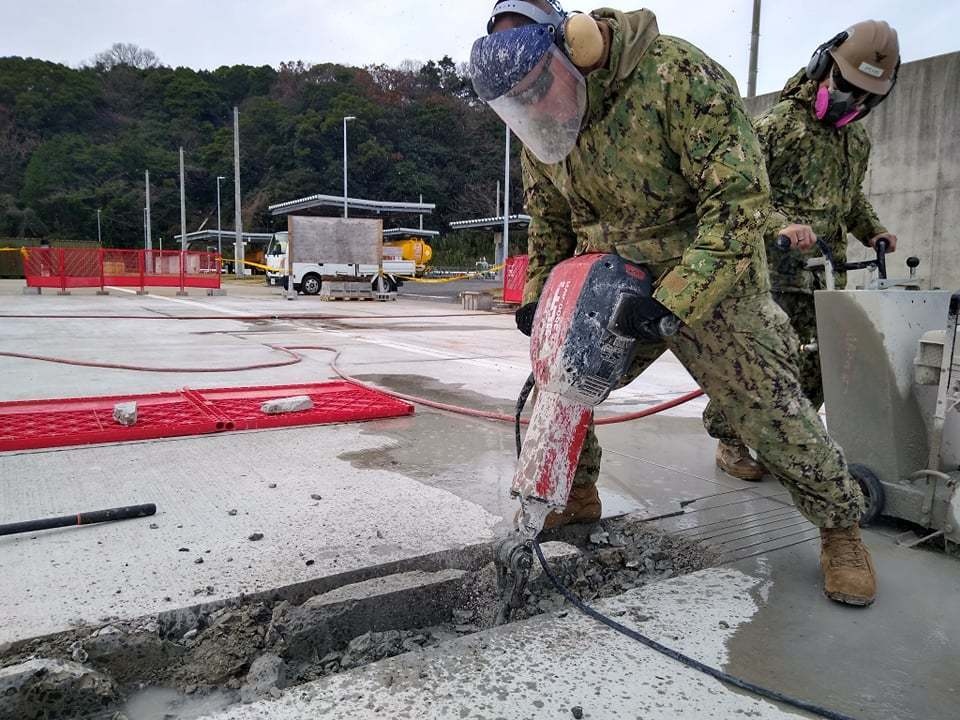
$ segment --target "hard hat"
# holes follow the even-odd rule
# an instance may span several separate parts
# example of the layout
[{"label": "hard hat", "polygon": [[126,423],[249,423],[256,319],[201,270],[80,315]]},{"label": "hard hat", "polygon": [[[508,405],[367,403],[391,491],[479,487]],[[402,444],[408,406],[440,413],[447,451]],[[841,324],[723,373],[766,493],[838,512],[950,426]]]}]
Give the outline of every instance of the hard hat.
[{"label": "hard hat", "polygon": [[854,24],[819,49],[811,60],[811,65],[816,65],[811,76],[822,81],[829,69],[826,54],[832,59],[844,80],[856,87],[882,98],[889,93],[895,82],[900,60],[898,37],[896,31],[883,21],[868,20]]}]

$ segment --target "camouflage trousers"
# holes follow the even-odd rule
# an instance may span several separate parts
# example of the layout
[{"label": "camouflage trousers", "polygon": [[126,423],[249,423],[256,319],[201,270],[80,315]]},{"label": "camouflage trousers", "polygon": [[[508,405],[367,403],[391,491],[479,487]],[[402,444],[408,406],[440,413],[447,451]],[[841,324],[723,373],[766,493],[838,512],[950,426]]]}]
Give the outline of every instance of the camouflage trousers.
[{"label": "camouflage trousers", "polygon": [[[809,293],[773,291],[773,298],[787,315],[800,343],[805,345],[817,339],[817,333],[814,297]],[[798,351],[799,380],[804,393],[815,409],[819,410],[824,401],[819,353]],[[703,423],[708,433],[719,441],[734,444],[743,442],[715,403],[711,400],[703,414]]]},{"label": "camouflage trousers", "polygon": [[[753,296],[727,299],[717,306],[711,316],[694,328],[684,327],[677,335],[662,343],[642,345],[623,386],[633,380],[668,348],[682,362],[738,436],[755,449],[765,465],[787,487],[801,513],[817,527],[848,527],[858,522],[863,510],[863,497],[858,485],[851,479],[841,448],[831,439],[797,380],[796,349],[798,341],[786,315],[767,292]],[[573,484],[588,485],[597,481],[602,450],[591,425]]]}]

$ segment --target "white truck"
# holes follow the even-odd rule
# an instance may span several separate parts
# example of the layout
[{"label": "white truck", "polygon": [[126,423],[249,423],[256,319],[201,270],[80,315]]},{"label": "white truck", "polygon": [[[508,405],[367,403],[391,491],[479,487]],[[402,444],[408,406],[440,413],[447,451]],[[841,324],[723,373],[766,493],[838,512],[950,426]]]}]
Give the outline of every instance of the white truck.
[{"label": "white truck", "polygon": [[401,259],[399,248],[384,248],[382,225],[380,220],[295,216],[288,216],[288,231],[276,233],[268,248],[265,264],[272,269],[267,272],[267,284],[287,286],[288,253],[292,252],[293,287],[298,292],[308,295],[324,294],[333,297],[379,297],[396,292],[404,276],[413,276],[416,270],[415,262]]}]

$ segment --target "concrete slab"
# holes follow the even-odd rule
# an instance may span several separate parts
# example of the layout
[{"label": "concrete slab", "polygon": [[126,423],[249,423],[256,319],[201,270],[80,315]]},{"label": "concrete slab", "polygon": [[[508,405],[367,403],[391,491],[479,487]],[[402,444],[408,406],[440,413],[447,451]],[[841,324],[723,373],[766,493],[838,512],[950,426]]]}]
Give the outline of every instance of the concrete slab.
[{"label": "concrete slab", "polygon": [[[329,578],[340,572],[484,541],[495,535],[516,507],[507,492],[514,466],[512,427],[420,408],[416,417],[357,426],[294,429],[117,446],[0,456],[0,522],[137,502],[157,501],[162,514],[152,521],[59,531],[0,541],[0,573],[17,581],[0,586],[0,602],[11,610],[0,640],[57,630],[72,622],[166,610],[285,584]],[[820,595],[814,530],[800,522],[782,486],[771,481],[748,486],[714,470],[712,441],[700,429],[701,401],[642,422],[600,429],[606,452],[600,483],[606,509],[640,509],[649,516],[684,513],[658,521],[659,527],[711,543],[737,564],[684,585],[650,586],[615,609],[679,645],[741,673],[863,718],[954,718],[960,678],[956,559],[895,548],[886,535],[867,534],[881,574],[881,600],[866,612],[835,606]],[[509,411],[528,371],[527,344],[508,315],[471,315],[451,306],[418,302],[333,304],[302,297],[294,312],[338,315],[334,320],[240,321],[240,316],[292,312],[276,291],[238,284],[228,297],[175,298],[169,293],[19,297],[19,286],[0,282],[1,314],[211,315],[214,319],[188,322],[129,320],[3,320],[0,349],[157,364],[263,362],[274,355],[263,343],[324,345],[340,348],[343,368],[373,384],[469,406]],[[278,704],[232,710],[229,718],[341,716],[440,717],[566,717],[572,705],[582,705],[585,717],[729,717],[738,712],[778,718],[778,711],[685,672],[570,614],[467,639],[434,653],[402,658],[288,692]],[[305,362],[285,368],[234,373],[154,374],[72,368],[0,357],[0,372],[17,380],[0,386],[0,399],[57,397],[206,386],[316,381],[331,376],[328,353],[304,350]],[[673,357],[664,356],[638,382],[614,394],[603,412],[634,410],[690,389],[693,383]],[[255,531],[266,535],[259,543],[245,539]]]},{"label": "concrete slab", "polygon": [[[572,718],[571,707],[582,707],[583,717],[607,720],[642,718],[646,720],[740,716],[770,718],[807,717],[744,694],[731,692],[717,681],[671,661],[625,637],[601,627],[575,610],[558,615],[548,615],[444,644],[439,648],[411,653],[286,691],[276,702],[261,702],[208,716],[208,720],[299,720],[318,717],[450,718]],[[727,642],[759,611],[757,597],[764,581],[735,570],[717,568],[666,582],[596,604],[617,620],[712,665],[723,666],[728,660]]]},{"label": "concrete slab", "polygon": [[[362,436],[353,425],[298,429],[0,456],[0,523],[145,502],[159,506],[156,518],[0,538],[0,575],[19,580],[0,584],[0,603],[16,621],[0,624],[0,643],[63,630],[76,623],[97,623],[112,617],[128,618],[269,589],[491,539],[501,519],[445,490],[425,485],[388,470],[362,471],[335,453],[361,453],[378,447],[375,428],[390,421],[368,425]],[[265,535],[258,543],[247,539],[255,532]]]}]

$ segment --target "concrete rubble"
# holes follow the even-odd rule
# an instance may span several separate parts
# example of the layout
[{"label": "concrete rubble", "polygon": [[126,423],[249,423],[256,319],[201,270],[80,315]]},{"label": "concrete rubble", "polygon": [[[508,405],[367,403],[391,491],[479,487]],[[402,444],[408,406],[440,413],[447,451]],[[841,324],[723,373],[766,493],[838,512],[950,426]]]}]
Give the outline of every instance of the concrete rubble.
[{"label": "concrete rubble", "polygon": [[0,720],[46,720],[50,718],[82,718],[107,708],[118,701],[120,696],[116,684],[107,676],[81,664],[67,660],[41,657],[0,668]]},{"label": "concrete rubble", "polygon": [[[496,574],[491,562],[472,570],[450,568],[432,572],[414,571],[382,576],[332,589],[295,605],[287,601],[234,602],[179,610],[131,622],[117,621],[97,628],[79,629],[44,639],[16,644],[0,657],[0,663],[16,667],[39,655],[90,673],[114,690],[105,703],[119,705],[120,696],[142,686],[176,688],[183,696],[228,695],[235,702],[249,703],[278,697],[284,689],[409,652],[438,647],[490,627],[495,612]],[[582,546],[560,541],[545,542],[542,549],[554,574],[588,600],[701,568],[709,557],[694,546],[622,520],[611,520],[603,533],[623,539],[622,547],[596,546],[584,538],[568,537]],[[528,584],[526,605],[515,613],[518,620],[561,609],[565,601],[538,567]],[[29,694],[31,712],[42,713],[50,710],[44,695]]]},{"label": "concrete rubble", "polygon": [[293,397],[272,400],[262,403],[261,410],[264,414],[273,415],[277,415],[305,411],[313,409],[314,405],[312,399],[308,396],[297,396]]},{"label": "concrete rubble", "polygon": [[138,418],[138,407],[136,402],[116,403],[113,410],[113,420],[122,426],[129,427],[136,425]]}]

